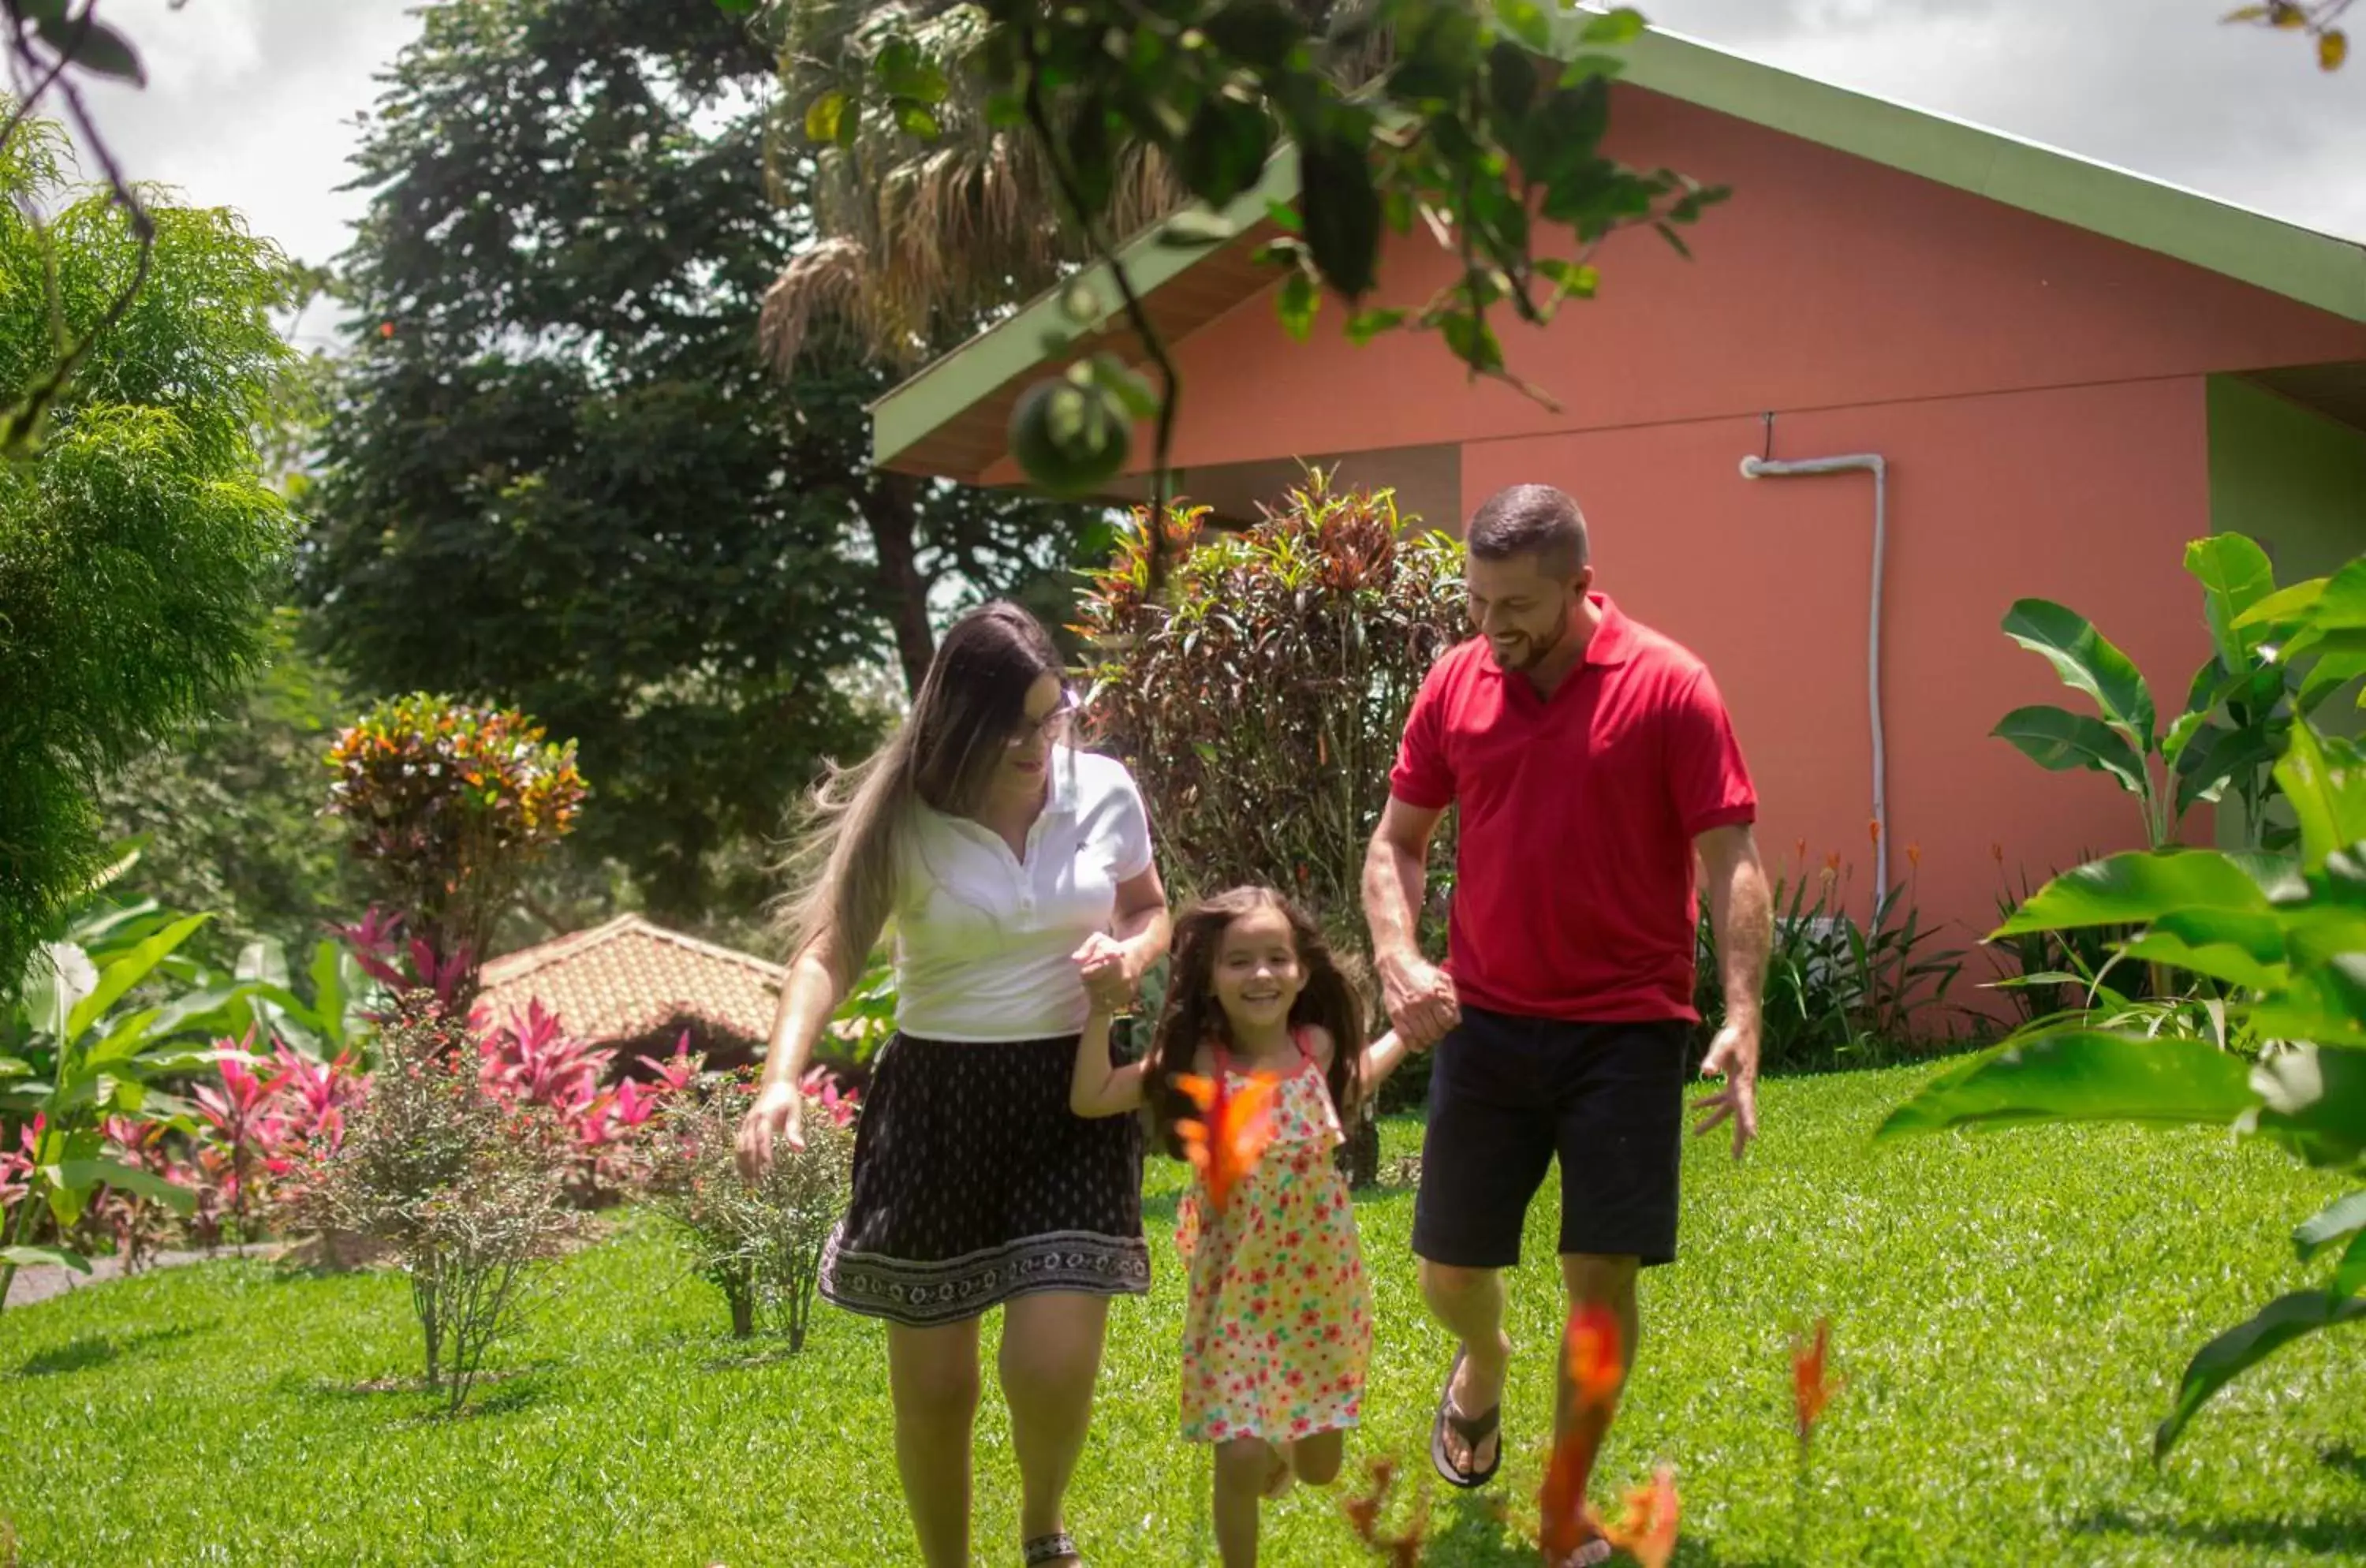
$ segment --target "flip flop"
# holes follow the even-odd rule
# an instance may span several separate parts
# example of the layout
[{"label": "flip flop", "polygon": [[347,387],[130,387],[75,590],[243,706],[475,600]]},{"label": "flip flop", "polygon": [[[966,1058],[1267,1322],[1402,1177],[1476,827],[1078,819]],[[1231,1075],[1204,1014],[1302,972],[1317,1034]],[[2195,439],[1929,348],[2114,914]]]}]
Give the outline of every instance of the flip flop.
[{"label": "flip flop", "polygon": [[[1501,1465],[1503,1445],[1500,1439],[1500,1402],[1476,1416],[1466,1416],[1454,1409],[1451,1388],[1467,1355],[1459,1348],[1440,1395],[1433,1427],[1431,1452],[1435,1470],[1450,1484],[1462,1489],[1475,1489],[1493,1478]],[[1468,1451],[1475,1455],[1478,1447],[1491,1436],[1498,1437],[1493,1460],[1482,1472],[1462,1471],[1453,1463],[1447,1446],[1448,1428],[1462,1438]]]}]

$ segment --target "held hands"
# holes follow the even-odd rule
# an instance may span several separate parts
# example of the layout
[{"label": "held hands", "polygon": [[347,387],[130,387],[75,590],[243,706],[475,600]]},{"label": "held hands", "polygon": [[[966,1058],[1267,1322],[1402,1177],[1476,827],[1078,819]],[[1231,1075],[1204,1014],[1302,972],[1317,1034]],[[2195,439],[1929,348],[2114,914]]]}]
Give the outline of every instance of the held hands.
[{"label": "held hands", "polygon": [[1733,1125],[1733,1156],[1739,1161],[1758,1130],[1754,1090],[1759,1052],[1759,1025],[1754,1019],[1739,1023],[1729,1021],[1716,1036],[1700,1069],[1703,1077],[1722,1077],[1727,1080],[1724,1089],[1694,1101],[1692,1110],[1710,1112],[1695,1126],[1695,1135],[1705,1135],[1730,1119]]},{"label": "held hands", "polygon": [[1380,964],[1385,1006],[1390,1020],[1408,1051],[1426,1050],[1440,1040],[1459,1022],[1459,1003],[1452,980],[1443,970],[1418,958]]},{"label": "held hands", "polygon": [[1132,1000],[1140,976],[1138,963],[1129,947],[1103,932],[1094,932],[1072,955],[1094,1012],[1105,1016],[1116,1016]]},{"label": "held hands", "polygon": [[794,1083],[779,1081],[765,1084],[739,1125],[735,1145],[735,1158],[743,1179],[760,1180],[771,1168],[776,1144],[784,1145],[791,1153],[802,1153],[806,1147],[802,1131],[803,1094]]}]

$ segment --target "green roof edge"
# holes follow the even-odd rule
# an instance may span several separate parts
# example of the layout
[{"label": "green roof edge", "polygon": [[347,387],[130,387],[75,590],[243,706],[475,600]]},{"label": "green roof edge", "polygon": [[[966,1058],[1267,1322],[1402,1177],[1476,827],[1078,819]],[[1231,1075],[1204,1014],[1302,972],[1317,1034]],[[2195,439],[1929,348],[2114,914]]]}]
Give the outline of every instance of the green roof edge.
[{"label": "green roof edge", "polygon": [[[1624,82],[2197,265],[2354,321],[2366,322],[2366,247],[2181,187],[1927,110],[1914,108],[1752,60],[1688,38],[1652,28],[1622,50]],[[873,403],[873,462],[884,464],[1013,378],[1051,357],[1044,343],[1080,335],[1062,310],[1064,283],[924,368]],[[1155,226],[1124,246],[1119,255],[1138,292],[1146,295],[1187,270],[1215,248],[1180,249],[1162,243]],[[1238,229],[1256,223],[1271,203],[1291,201],[1299,192],[1298,159],[1287,145],[1276,152],[1258,185],[1231,204],[1222,215]],[[1107,300],[1117,297],[1110,268],[1098,265],[1083,275]]]}]

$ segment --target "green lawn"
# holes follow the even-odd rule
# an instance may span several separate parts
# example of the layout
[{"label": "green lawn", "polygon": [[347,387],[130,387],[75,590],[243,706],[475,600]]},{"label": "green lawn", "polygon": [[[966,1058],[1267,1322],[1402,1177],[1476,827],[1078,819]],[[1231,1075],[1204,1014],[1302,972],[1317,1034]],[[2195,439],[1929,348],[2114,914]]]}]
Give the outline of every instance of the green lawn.
[{"label": "green lawn", "polygon": [[[2148,1463],[2149,1433],[2191,1348],[2304,1276],[2289,1259],[2288,1227],[2337,1189],[2266,1151],[2208,1135],[2067,1129],[1870,1147],[1865,1134],[1927,1067],[1769,1083],[1763,1139],[1743,1168],[1705,1143],[1689,1151],[1684,1261],[1647,1278],[1645,1356],[1604,1467],[1607,1483],[1639,1478],[1656,1456],[1678,1465],[1686,1510],[1684,1564],[1793,1562],[1786,1334],[1828,1312],[1846,1386],[1819,1438],[1807,1560],[1814,1562],[2366,1563],[2366,1338],[2333,1335],[2289,1349],[2208,1411],[2165,1468]],[[415,1371],[414,1328],[396,1279],[288,1277],[235,1261],[148,1276],[0,1315],[0,1502],[28,1564],[520,1563],[828,1564],[910,1561],[886,1436],[883,1345],[875,1327],[827,1309],[804,1356],[751,1360],[724,1335],[721,1304],[645,1222],[628,1219],[617,1238],[580,1257],[470,1417],[437,1420],[420,1393],[364,1392],[361,1384]],[[1100,1414],[1074,1500],[1073,1525],[1101,1566],[1213,1562],[1204,1515],[1205,1456],[1173,1437],[1179,1274],[1162,1249],[1153,1298],[1118,1306]],[[1366,1428],[1350,1444],[1351,1478],[1372,1454],[1420,1455],[1447,1347],[1421,1312],[1406,1246],[1412,1195],[1378,1191],[1359,1207],[1381,1322]],[[1551,1204],[1539,1204],[1515,1292],[1520,1359],[1506,1412],[1515,1450],[1494,1491],[1533,1492],[1554,1330]],[[1312,1565],[1354,1562],[1333,1497],[1301,1488],[1270,1517],[1271,1562]],[[1016,1564],[1015,1479],[1001,1420],[990,1414],[981,1435],[980,1562]],[[1438,1511],[1438,1565],[1530,1562],[1478,1502],[1457,1496]],[[1154,1234],[1167,1224],[1178,1168],[1153,1162]],[[1417,1126],[1391,1125],[1391,1153],[1414,1147]]]}]

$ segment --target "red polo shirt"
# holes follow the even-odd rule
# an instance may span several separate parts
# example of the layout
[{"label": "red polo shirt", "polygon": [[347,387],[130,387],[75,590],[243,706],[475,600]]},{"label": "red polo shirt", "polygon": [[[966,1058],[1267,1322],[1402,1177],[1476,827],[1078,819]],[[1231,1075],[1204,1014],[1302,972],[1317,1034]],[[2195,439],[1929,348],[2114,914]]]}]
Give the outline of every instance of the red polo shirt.
[{"label": "red polo shirt", "polygon": [[1626,617],[1605,595],[1592,594],[1602,617],[1582,658],[1546,701],[1526,676],[1504,674],[1482,638],[1458,645],[1431,669],[1411,709],[1391,782],[1392,795],[1418,808],[1459,807],[1458,869],[1450,911],[1448,969],[1461,998],[1491,1011],[1583,1022],[1697,1018],[1693,1000],[1696,910],[1691,840],[1710,828],[1754,821],[1756,797],[1722,700],[1704,663],[1677,643]]}]

